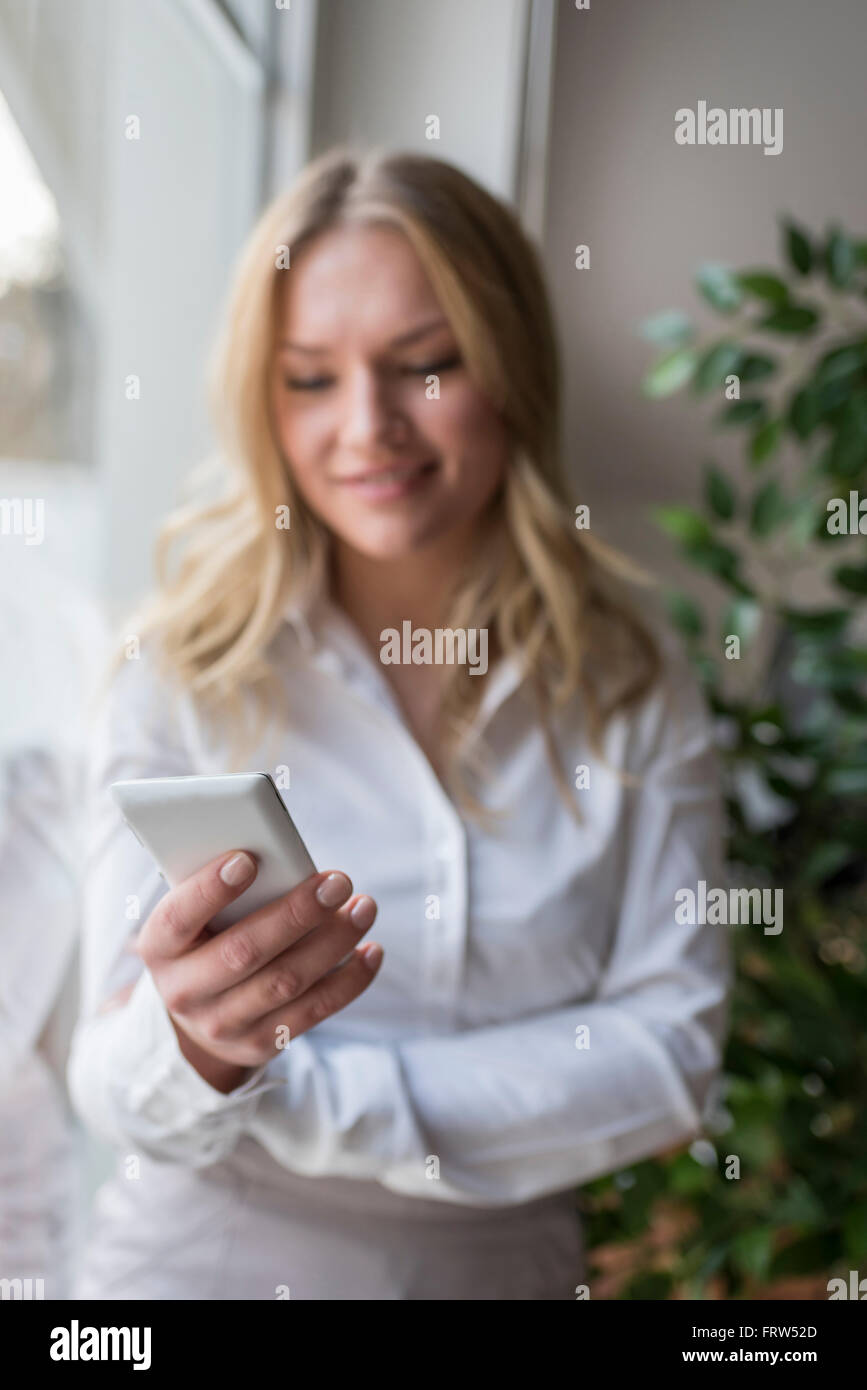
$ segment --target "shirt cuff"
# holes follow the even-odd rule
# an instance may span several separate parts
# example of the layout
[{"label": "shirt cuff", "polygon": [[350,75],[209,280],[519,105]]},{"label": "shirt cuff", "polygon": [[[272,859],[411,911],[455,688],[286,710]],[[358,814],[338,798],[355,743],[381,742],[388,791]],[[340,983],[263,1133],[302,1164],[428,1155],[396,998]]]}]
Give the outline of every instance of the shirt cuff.
[{"label": "shirt cuff", "polygon": [[142,1138],[174,1135],[200,1128],[239,1133],[262,1093],[287,1084],[283,1079],[263,1080],[268,1063],[258,1067],[245,1083],[225,1095],[206,1082],[181,1052],[175,1029],[149,971],[144,970],[124,1007],[117,1012],[111,1044],[111,1089],[121,1109],[136,1118],[135,1128]]}]

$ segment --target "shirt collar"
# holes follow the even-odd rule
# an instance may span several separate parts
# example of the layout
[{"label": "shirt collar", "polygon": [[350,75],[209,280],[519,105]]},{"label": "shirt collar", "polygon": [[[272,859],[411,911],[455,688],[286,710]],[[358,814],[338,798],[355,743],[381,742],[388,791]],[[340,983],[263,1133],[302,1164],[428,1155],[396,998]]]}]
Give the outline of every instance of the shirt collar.
[{"label": "shirt collar", "polygon": [[[316,562],[311,566],[306,583],[297,589],[285,606],[282,617],[292,629],[305,653],[324,669],[346,673],[338,658],[355,647],[360,659],[372,662],[373,658],[365,647],[362,652],[360,640],[351,622],[331,598],[327,587],[325,558],[321,550]],[[499,706],[524,682],[525,674],[522,660],[513,652],[500,659],[487,673],[474,731],[477,735]]]}]

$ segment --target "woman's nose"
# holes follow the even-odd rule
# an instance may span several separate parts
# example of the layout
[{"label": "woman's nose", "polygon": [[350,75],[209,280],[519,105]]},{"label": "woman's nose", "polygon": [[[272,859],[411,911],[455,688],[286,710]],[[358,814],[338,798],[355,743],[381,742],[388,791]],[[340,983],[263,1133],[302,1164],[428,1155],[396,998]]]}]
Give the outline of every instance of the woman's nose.
[{"label": "woman's nose", "polygon": [[407,435],[408,423],[400,409],[396,393],[383,377],[372,371],[365,370],[353,374],[349,381],[342,404],[341,443],[348,448],[362,448],[400,442]]}]

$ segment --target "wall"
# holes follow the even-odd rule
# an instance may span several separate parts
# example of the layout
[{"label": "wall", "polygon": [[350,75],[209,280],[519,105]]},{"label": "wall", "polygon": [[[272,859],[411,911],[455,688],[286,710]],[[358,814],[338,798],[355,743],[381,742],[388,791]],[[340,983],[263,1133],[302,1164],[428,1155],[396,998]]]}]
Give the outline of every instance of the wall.
[{"label": "wall", "polygon": [[[702,261],[721,261],[738,268],[776,260],[778,213],[787,211],[819,232],[834,217],[865,235],[867,85],[864,80],[865,8],[862,0],[729,0],[724,4],[683,0],[607,0],[581,12],[565,0],[559,7],[545,251],[564,343],[568,439],[577,492],[590,503],[593,528],[669,574],[694,575],[673,562],[671,549],[645,517],[650,502],[697,495],[700,462],[710,454],[705,412],[678,396],[660,404],[644,401],[637,388],[652,352],[634,332],[637,321],[660,308],[700,306],[690,282],[694,270]],[[754,147],[687,147],[674,144],[674,111],[703,99],[718,106],[784,107],[784,149],[775,158]],[[574,247],[580,242],[591,245],[591,270],[574,270]],[[708,309],[698,320],[719,323]]]},{"label": "wall", "polygon": [[[514,195],[527,30],[527,0],[437,0],[362,0],[327,0],[320,8],[320,35],[313,131],[313,153],[345,140],[423,151],[456,162],[502,196]],[[440,118],[441,138],[436,142],[425,139],[425,118],[432,113]]]}]

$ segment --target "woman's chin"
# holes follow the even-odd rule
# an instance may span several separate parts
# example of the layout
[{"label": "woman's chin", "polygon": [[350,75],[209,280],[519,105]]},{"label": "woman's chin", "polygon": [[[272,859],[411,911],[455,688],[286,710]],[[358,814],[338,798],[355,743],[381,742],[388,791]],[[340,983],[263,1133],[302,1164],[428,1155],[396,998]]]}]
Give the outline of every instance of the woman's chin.
[{"label": "woman's chin", "polygon": [[360,528],[335,528],[334,533],[338,541],[368,559],[385,563],[396,562],[416,556],[432,544],[446,537],[452,528],[431,524],[425,525],[401,526],[387,525],[367,526]]}]

